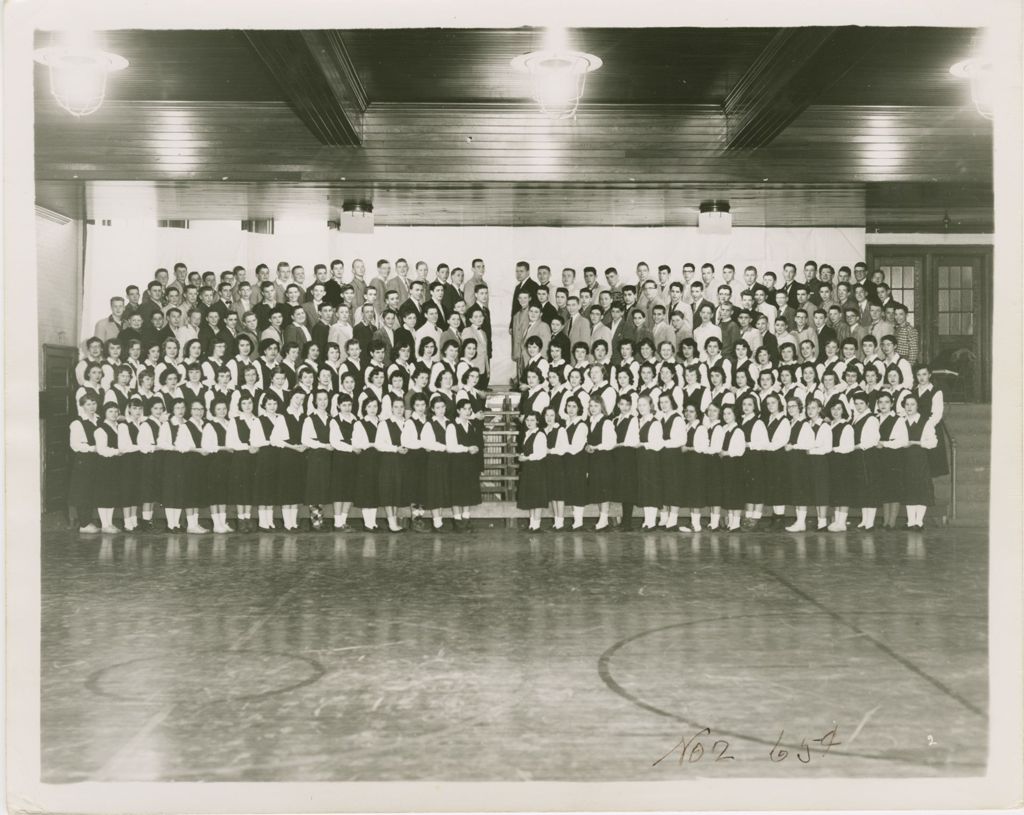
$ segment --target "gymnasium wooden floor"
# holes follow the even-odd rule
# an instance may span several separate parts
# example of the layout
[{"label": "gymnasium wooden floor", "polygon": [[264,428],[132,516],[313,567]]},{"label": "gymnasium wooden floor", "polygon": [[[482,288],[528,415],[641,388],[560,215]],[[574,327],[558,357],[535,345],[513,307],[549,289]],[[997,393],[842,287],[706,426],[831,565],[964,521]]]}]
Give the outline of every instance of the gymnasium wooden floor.
[{"label": "gymnasium wooden floor", "polygon": [[529,535],[504,528],[459,535],[313,534],[215,537],[140,535],[81,541],[71,533],[47,532],[43,544],[42,745],[44,780],[55,784],[94,780],[271,781],[422,780],[654,780],[693,777],[966,776],[984,773],[987,735],[987,534],[968,530],[832,535],[778,533],[674,535],[572,533]]}]

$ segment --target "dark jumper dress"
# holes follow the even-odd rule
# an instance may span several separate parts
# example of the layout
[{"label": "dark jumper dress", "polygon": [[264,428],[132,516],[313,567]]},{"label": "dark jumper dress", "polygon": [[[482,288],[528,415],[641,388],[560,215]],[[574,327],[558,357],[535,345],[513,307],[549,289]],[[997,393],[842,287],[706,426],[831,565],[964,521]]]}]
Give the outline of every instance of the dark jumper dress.
[{"label": "dark jumper dress", "polygon": [[230,484],[230,474],[234,453],[226,448],[227,428],[218,421],[212,421],[208,423],[213,427],[217,440],[217,452],[206,457],[206,477],[207,483],[206,500],[209,505],[216,505],[227,504],[229,500]]},{"label": "dark jumper dress", "polygon": [[[829,471],[829,485],[830,505],[834,507],[851,506],[851,500],[854,496],[852,481],[852,471],[853,465],[851,453],[832,452],[826,455]],[[845,422],[837,422],[831,426],[833,451],[839,447],[844,430],[849,424]]]},{"label": "dark jumper dress", "polygon": [[[118,460],[121,456],[98,456],[98,463],[96,475],[96,490],[95,495],[98,507],[111,508],[121,506],[120,462]],[[118,436],[116,428],[112,428],[104,422],[99,425],[96,430],[96,434],[103,434],[109,448],[118,449]]]},{"label": "dark jumper dress", "polygon": [[[547,471],[545,465],[545,459],[521,461],[519,465],[519,474],[517,490],[517,508],[521,510],[542,509],[546,507],[549,500],[549,491],[546,482]],[[521,453],[525,455],[533,455],[536,449],[536,442],[542,431],[536,430],[528,433],[524,436],[521,446]]]},{"label": "dark jumper dress", "polygon": [[371,445],[357,455],[358,463],[358,470],[354,501],[355,505],[364,509],[376,509],[379,505],[378,486],[380,463],[380,454],[374,446],[379,420],[375,422],[365,418],[360,420],[363,429]]},{"label": "dark jumper dress", "polygon": [[[98,485],[97,477],[100,467],[100,456],[94,452],[73,452],[68,499],[69,505],[76,507],[77,523],[82,527],[91,521],[97,507]],[[83,429],[87,444],[95,448],[98,426],[92,422],[80,417],[73,420],[71,424],[80,423]]]},{"label": "dark jumper dress", "polygon": [[[449,462],[450,499],[453,506],[474,506],[481,503],[479,455],[467,452],[451,454]],[[470,421],[465,429],[457,420],[454,425],[458,444],[468,447],[475,446],[482,448],[482,436],[475,422]]]},{"label": "dark jumper dress", "polygon": [[[141,461],[139,469],[139,497],[140,503],[154,503],[158,501],[160,496],[160,481],[161,475],[160,466],[163,462],[160,452],[155,451],[141,455]],[[158,438],[160,427],[160,423],[153,419],[146,419],[143,423],[147,425],[155,444]]]},{"label": "dark jumper dress", "polygon": [[206,483],[207,465],[206,458],[200,451],[202,447],[202,430],[191,419],[185,422],[183,431],[190,434],[194,449],[181,455],[183,459],[182,478],[182,500],[186,508],[197,508],[212,503],[207,500]]},{"label": "dark jumper dress", "polygon": [[[759,451],[746,450],[742,456],[736,457],[725,455],[720,458],[721,466],[721,491],[720,506],[727,510],[743,510],[745,503],[751,502],[747,495],[745,482],[750,476],[750,470],[751,462],[750,453]],[[736,425],[725,432],[722,445],[722,451],[729,451],[734,434],[741,433],[749,440],[742,426]],[[749,426],[754,426],[752,421]]]},{"label": "dark jumper dress", "polygon": [[542,461],[545,474],[544,479],[547,490],[547,502],[564,500],[564,465],[563,456],[553,452],[557,445],[559,430],[559,426],[549,429],[543,430],[547,445],[548,453]]},{"label": "dark jumper dress", "polygon": [[690,449],[684,449],[679,453],[680,469],[678,486],[679,490],[676,502],[679,506],[697,510],[707,505],[707,482],[706,467],[709,456],[699,453],[693,449],[697,432],[700,423],[686,429],[685,447]]},{"label": "dark jumper dress", "polygon": [[[397,452],[381,451],[379,455],[378,481],[378,499],[381,506],[392,507],[401,506],[404,498],[403,473],[405,456]],[[384,420],[384,427],[390,438],[391,444],[397,447],[401,445],[402,428],[393,420]]]},{"label": "dark jumper dress", "polygon": [[637,449],[625,446],[631,418],[620,418],[615,421],[614,426],[616,437],[616,448],[612,451],[614,470],[616,474],[614,494],[618,501],[624,504],[636,505],[638,492],[636,478],[631,476],[637,472]]},{"label": "dark jumper dress", "polygon": [[[787,505],[789,496],[787,451],[780,449],[762,452],[763,467],[762,482],[763,489],[764,503],[774,506]],[[774,437],[782,421],[781,417],[767,421],[766,427],[770,444],[774,441]]]},{"label": "dark jumper dress", "polygon": [[662,503],[662,491],[660,457],[660,451],[649,450],[644,446],[649,441],[651,429],[658,420],[652,417],[639,424],[639,437],[641,445],[636,451],[636,478],[637,500],[633,502],[643,507],[660,507]]},{"label": "dark jumper dress", "polygon": [[[330,493],[332,502],[348,503],[353,501],[355,496],[357,479],[359,454],[349,451],[332,450],[331,456]],[[344,421],[339,417],[334,417],[333,421],[338,429],[344,443],[351,445],[353,439],[356,420]]]},{"label": "dark jumper dress", "polygon": [[[903,491],[903,476],[904,450],[880,447],[875,452],[877,470],[876,477],[877,486],[876,493],[880,503],[897,503],[902,501]],[[882,442],[891,440],[894,431],[898,421],[897,415],[892,413],[882,419],[879,423],[880,438]]]},{"label": "dark jumper dress", "polygon": [[[305,489],[306,463],[302,452],[286,448],[279,448],[277,489],[278,503],[282,505],[296,505],[304,501]],[[296,416],[286,411],[283,415],[286,423],[288,444],[301,445],[303,416]]]},{"label": "dark jumper dress", "polygon": [[[586,503],[602,503],[614,499],[615,487],[614,450],[597,450],[592,453],[584,453],[587,471],[586,490]],[[606,417],[601,417],[599,421],[593,425],[587,424],[587,444],[595,447],[602,443],[605,423],[609,421]]]},{"label": "dark jumper dress", "polygon": [[255,457],[253,480],[253,503],[262,506],[272,506],[281,504],[278,480],[278,471],[282,452],[281,448],[271,446],[270,442],[274,429],[274,421],[268,416],[261,416],[260,421],[264,436],[269,444],[260,448]]},{"label": "dark jumper dress", "polygon": [[[563,491],[563,500],[570,506],[584,506],[588,503],[587,496],[588,483],[587,478],[587,462],[588,456],[584,450],[577,453],[567,453],[562,456],[564,481]],[[587,425],[581,420],[566,426],[566,434],[570,447],[580,434],[587,436]]]},{"label": "dark jumper dress", "polygon": [[[678,506],[678,495],[680,494],[683,474],[682,467],[682,455],[680,449],[667,447],[657,452],[659,464],[659,478],[661,486],[662,504]],[[661,420],[663,438],[667,440],[671,437],[674,424],[684,420],[677,414],[673,413]]]},{"label": "dark jumper dress", "polygon": [[[450,454],[445,450],[427,450],[426,455],[425,471],[426,473],[423,508],[429,510],[442,509],[452,506],[450,487]],[[435,440],[442,444],[446,443],[446,425],[433,419],[429,422]]]},{"label": "dark jumper dress", "polygon": [[[903,503],[912,506],[932,506],[935,502],[933,480],[930,468],[930,449],[911,445],[903,451]],[[920,441],[928,420],[921,414],[915,423],[907,422],[909,440]]]},{"label": "dark jumper dress", "polygon": [[[119,488],[119,506],[126,507],[138,506],[141,502],[141,481],[143,454],[137,450],[130,452],[126,452],[119,456],[118,476],[120,481]],[[123,424],[128,429],[131,445],[137,445],[141,426],[129,421]]]},{"label": "dark jumper dress", "polygon": [[[308,504],[317,505],[332,502],[331,481],[332,452],[329,448],[310,448],[305,451],[305,499]],[[330,418],[325,419],[314,412],[306,420],[311,421],[317,441],[323,444],[330,444]]]},{"label": "dark jumper dress", "polygon": [[[239,506],[248,506],[253,503],[255,463],[259,453],[254,454],[247,451],[235,451],[231,454],[229,479],[228,502]],[[249,424],[241,417],[234,417],[233,421],[240,441],[247,446],[251,443],[251,432]]]}]

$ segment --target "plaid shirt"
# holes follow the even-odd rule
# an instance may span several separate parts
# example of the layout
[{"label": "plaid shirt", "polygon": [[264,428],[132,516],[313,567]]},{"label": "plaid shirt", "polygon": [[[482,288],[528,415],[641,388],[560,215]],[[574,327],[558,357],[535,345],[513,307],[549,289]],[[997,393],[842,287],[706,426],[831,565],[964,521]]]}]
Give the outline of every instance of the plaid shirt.
[{"label": "plaid shirt", "polygon": [[904,358],[913,364],[918,362],[919,350],[919,332],[909,322],[901,326],[897,325],[894,332],[897,340],[897,353]]}]

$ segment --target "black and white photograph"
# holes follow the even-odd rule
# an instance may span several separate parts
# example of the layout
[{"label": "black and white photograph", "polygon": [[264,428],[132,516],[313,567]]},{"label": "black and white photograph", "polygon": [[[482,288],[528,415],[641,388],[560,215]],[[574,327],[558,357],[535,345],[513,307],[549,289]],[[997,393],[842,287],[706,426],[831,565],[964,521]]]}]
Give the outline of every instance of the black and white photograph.
[{"label": "black and white photograph", "polygon": [[[42,2],[12,22],[5,83],[24,137],[24,161],[4,160],[10,185],[4,246],[20,245],[6,265],[7,480],[8,557],[8,631],[32,642],[17,670],[35,736],[8,743],[49,811],[105,811],[88,796],[140,783],[178,791],[260,781],[247,799],[205,799],[208,811],[393,808],[392,799],[286,797],[296,784],[420,782],[426,792],[411,808],[462,809],[436,791],[477,781],[474,809],[688,809],[690,787],[711,810],[759,780],[776,785],[743,800],[749,810],[790,804],[801,781],[859,782],[837,808],[886,790],[878,805],[900,809],[899,784],[920,784],[910,806],[1011,806],[1020,799],[1020,7],[998,0],[897,17],[864,19],[852,3],[804,17],[748,6],[657,14],[655,3],[597,13],[582,4],[493,15],[469,4],[296,5],[230,4],[207,20],[165,8],[76,8]],[[674,782],[675,803],[609,792],[619,782]],[[119,811],[185,811],[184,799],[152,795]],[[525,803],[517,791],[547,790],[568,783],[579,792]]]}]

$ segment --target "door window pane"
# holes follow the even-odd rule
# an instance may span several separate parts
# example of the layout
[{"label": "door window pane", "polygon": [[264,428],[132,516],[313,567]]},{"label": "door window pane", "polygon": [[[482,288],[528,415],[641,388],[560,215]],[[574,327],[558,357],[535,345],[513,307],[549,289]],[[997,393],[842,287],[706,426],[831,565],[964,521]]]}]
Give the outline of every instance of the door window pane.
[{"label": "door window pane", "polygon": [[949,305],[950,311],[960,311],[960,291],[955,289],[954,289],[949,292]]},{"label": "door window pane", "polygon": [[970,289],[963,289],[961,293],[961,309],[965,312],[969,312],[973,310],[973,291]]},{"label": "door window pane", "polygon": [[961,332],[965,335],[973,335],[973,313],[964,313],[962,316],[962,321]]},{"label": "door window pane", "polygon": [[951,313],[949,316],[949,333],[952,335],[960,334],[961,322],[959,313]]},{"label": "door window pane", "polygon": [[961,283],[964,288],[973,287],[972,276],[973,271],[972,267],[966,266],[962,268],[962,279]]},{"label": "door window pane", "polygon": [[938,293],[938,305],[940,313],[949,311],[949,292],[940,290]]},{"label": "door window pane", "polygon": [[961,277],[961,267],[950,267],[950,277],[949,284],[951,288],[959,288]]},{"label": "door window pane", "polygon": [[946,266],[940,266],[938,271],[939,273],[939,288],[948,288],[949,284],[949,268]]},{"label": "door window pane", "polygon": [[903,295],[902,301],[907,308],[909,315],[913,316],[914,308],[914,293],[912,289],[906,291]]},{"label": "door window pane", "polygon": [[940,335],[949,335],[949,315],[945,313],[940,313],[938,316],[938,329]]},{"label": "door window pane", "polygon": [[915,271],[914,267],[904,267],[904,286],[907,288],[912,288],[915,284]]}]

